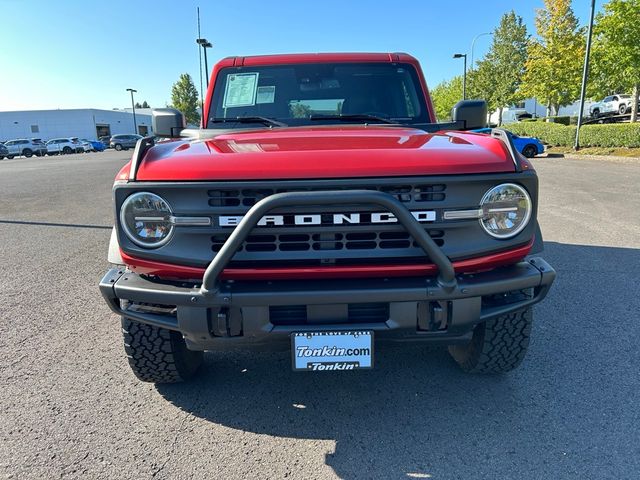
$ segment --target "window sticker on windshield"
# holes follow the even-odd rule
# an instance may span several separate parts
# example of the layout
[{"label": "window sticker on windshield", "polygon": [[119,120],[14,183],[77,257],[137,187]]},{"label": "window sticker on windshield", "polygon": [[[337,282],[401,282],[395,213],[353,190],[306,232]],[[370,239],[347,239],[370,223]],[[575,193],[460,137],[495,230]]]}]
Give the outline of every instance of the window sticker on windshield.
[{"label": "window sticker on windshield", "polygon": [[275,99],[275,86],[261,86],[257,88],[256,104],[270,103],[274,103]]},{"label": "window sticker on windshield", "polygon": [[259,74],[256,72],[254,73],[228,74],[223,103],[224,108],[234,107],[251,106],[255,105],[256,99],[256,94]]}]

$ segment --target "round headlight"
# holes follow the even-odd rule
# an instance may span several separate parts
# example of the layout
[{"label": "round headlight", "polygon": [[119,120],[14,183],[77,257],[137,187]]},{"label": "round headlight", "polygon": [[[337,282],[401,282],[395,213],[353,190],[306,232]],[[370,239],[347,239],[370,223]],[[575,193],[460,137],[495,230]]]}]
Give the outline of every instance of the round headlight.
[{"label": "round headlight", "polygon": [[120,219],[122,227],[129,238],[139,246],[151,248],[158,247],[168,242],[173,232],[174,227],[171,221],[172,212],[168,203],[161,197],[155,194],[147,192],[138,192],[127,197],[121,208]]},{"label": "round headlight", "polygon": [[516,235],[524,229],[528,223],[531,216],[532,205],[531,200],[526,190],[522,187],[518,185],[508,183],[499,185],[489,190],[483,197],[481,201],[481,206],[483,214],[480,223],[486,232],[493,237],[500,239],[505,239],[510,238]]}]

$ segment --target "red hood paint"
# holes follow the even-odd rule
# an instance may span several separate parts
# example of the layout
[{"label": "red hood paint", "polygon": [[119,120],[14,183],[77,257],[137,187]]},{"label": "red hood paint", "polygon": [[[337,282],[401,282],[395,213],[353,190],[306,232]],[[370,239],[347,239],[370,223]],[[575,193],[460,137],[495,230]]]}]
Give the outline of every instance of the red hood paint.
[{"label": "red hood paint", "polygon": [[185,140],[159,143],[149,150],[139,168],[137,176],[138,181],[260,180],[273,179],[341,178],[512,172],[515,166],[502,142],[485,135],[450,131],[430,134],[408,127],[364,126],[336,126],[298,127],[239,131],[220,135],[210,140]]}]

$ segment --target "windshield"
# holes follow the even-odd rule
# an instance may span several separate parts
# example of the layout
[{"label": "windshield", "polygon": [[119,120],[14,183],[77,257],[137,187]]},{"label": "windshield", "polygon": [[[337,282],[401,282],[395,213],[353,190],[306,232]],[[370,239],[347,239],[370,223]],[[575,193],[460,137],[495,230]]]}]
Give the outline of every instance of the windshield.
[{"label": "windshield", "polygon": [[[247,67],[231,67],[222,69],[217,77],[207,124],[207,128],[255,128],[256,124],[265,124],[264,119],[276,120],[290,126],[335,123],[383,123],[389,120],[398,123],[429,123],[429,118],[423,93],[414,67],[408,64],[396,63],[324,63]],[[241,123],[227,121],[239,117],[253,117]]]}]

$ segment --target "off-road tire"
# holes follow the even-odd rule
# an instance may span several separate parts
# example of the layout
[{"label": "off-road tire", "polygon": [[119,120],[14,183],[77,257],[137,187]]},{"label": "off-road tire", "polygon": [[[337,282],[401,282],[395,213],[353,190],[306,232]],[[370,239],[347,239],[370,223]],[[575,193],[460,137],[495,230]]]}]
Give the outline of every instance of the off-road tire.
[{"label": "off-road tire", "polygon": [[144,382],[163,383],[175,383],[187,380],[195,375],[202,363],[203,352],[187,350],[185,342],[180,333],[122,318],[122,327],[125,351],[127,355],[129,364],[137,378]]},{"label": "off-road tire", "polygon": [[533,316],[531,307],[508,314],[499,316],[477,325],[474,330],[472,339],[467,345],[455,345],[449,346],[449,353],[464,371],[470,373],[486,373],[490,374],[505,373],[514,369],[519,366],[526,354],[529,342]]}]

